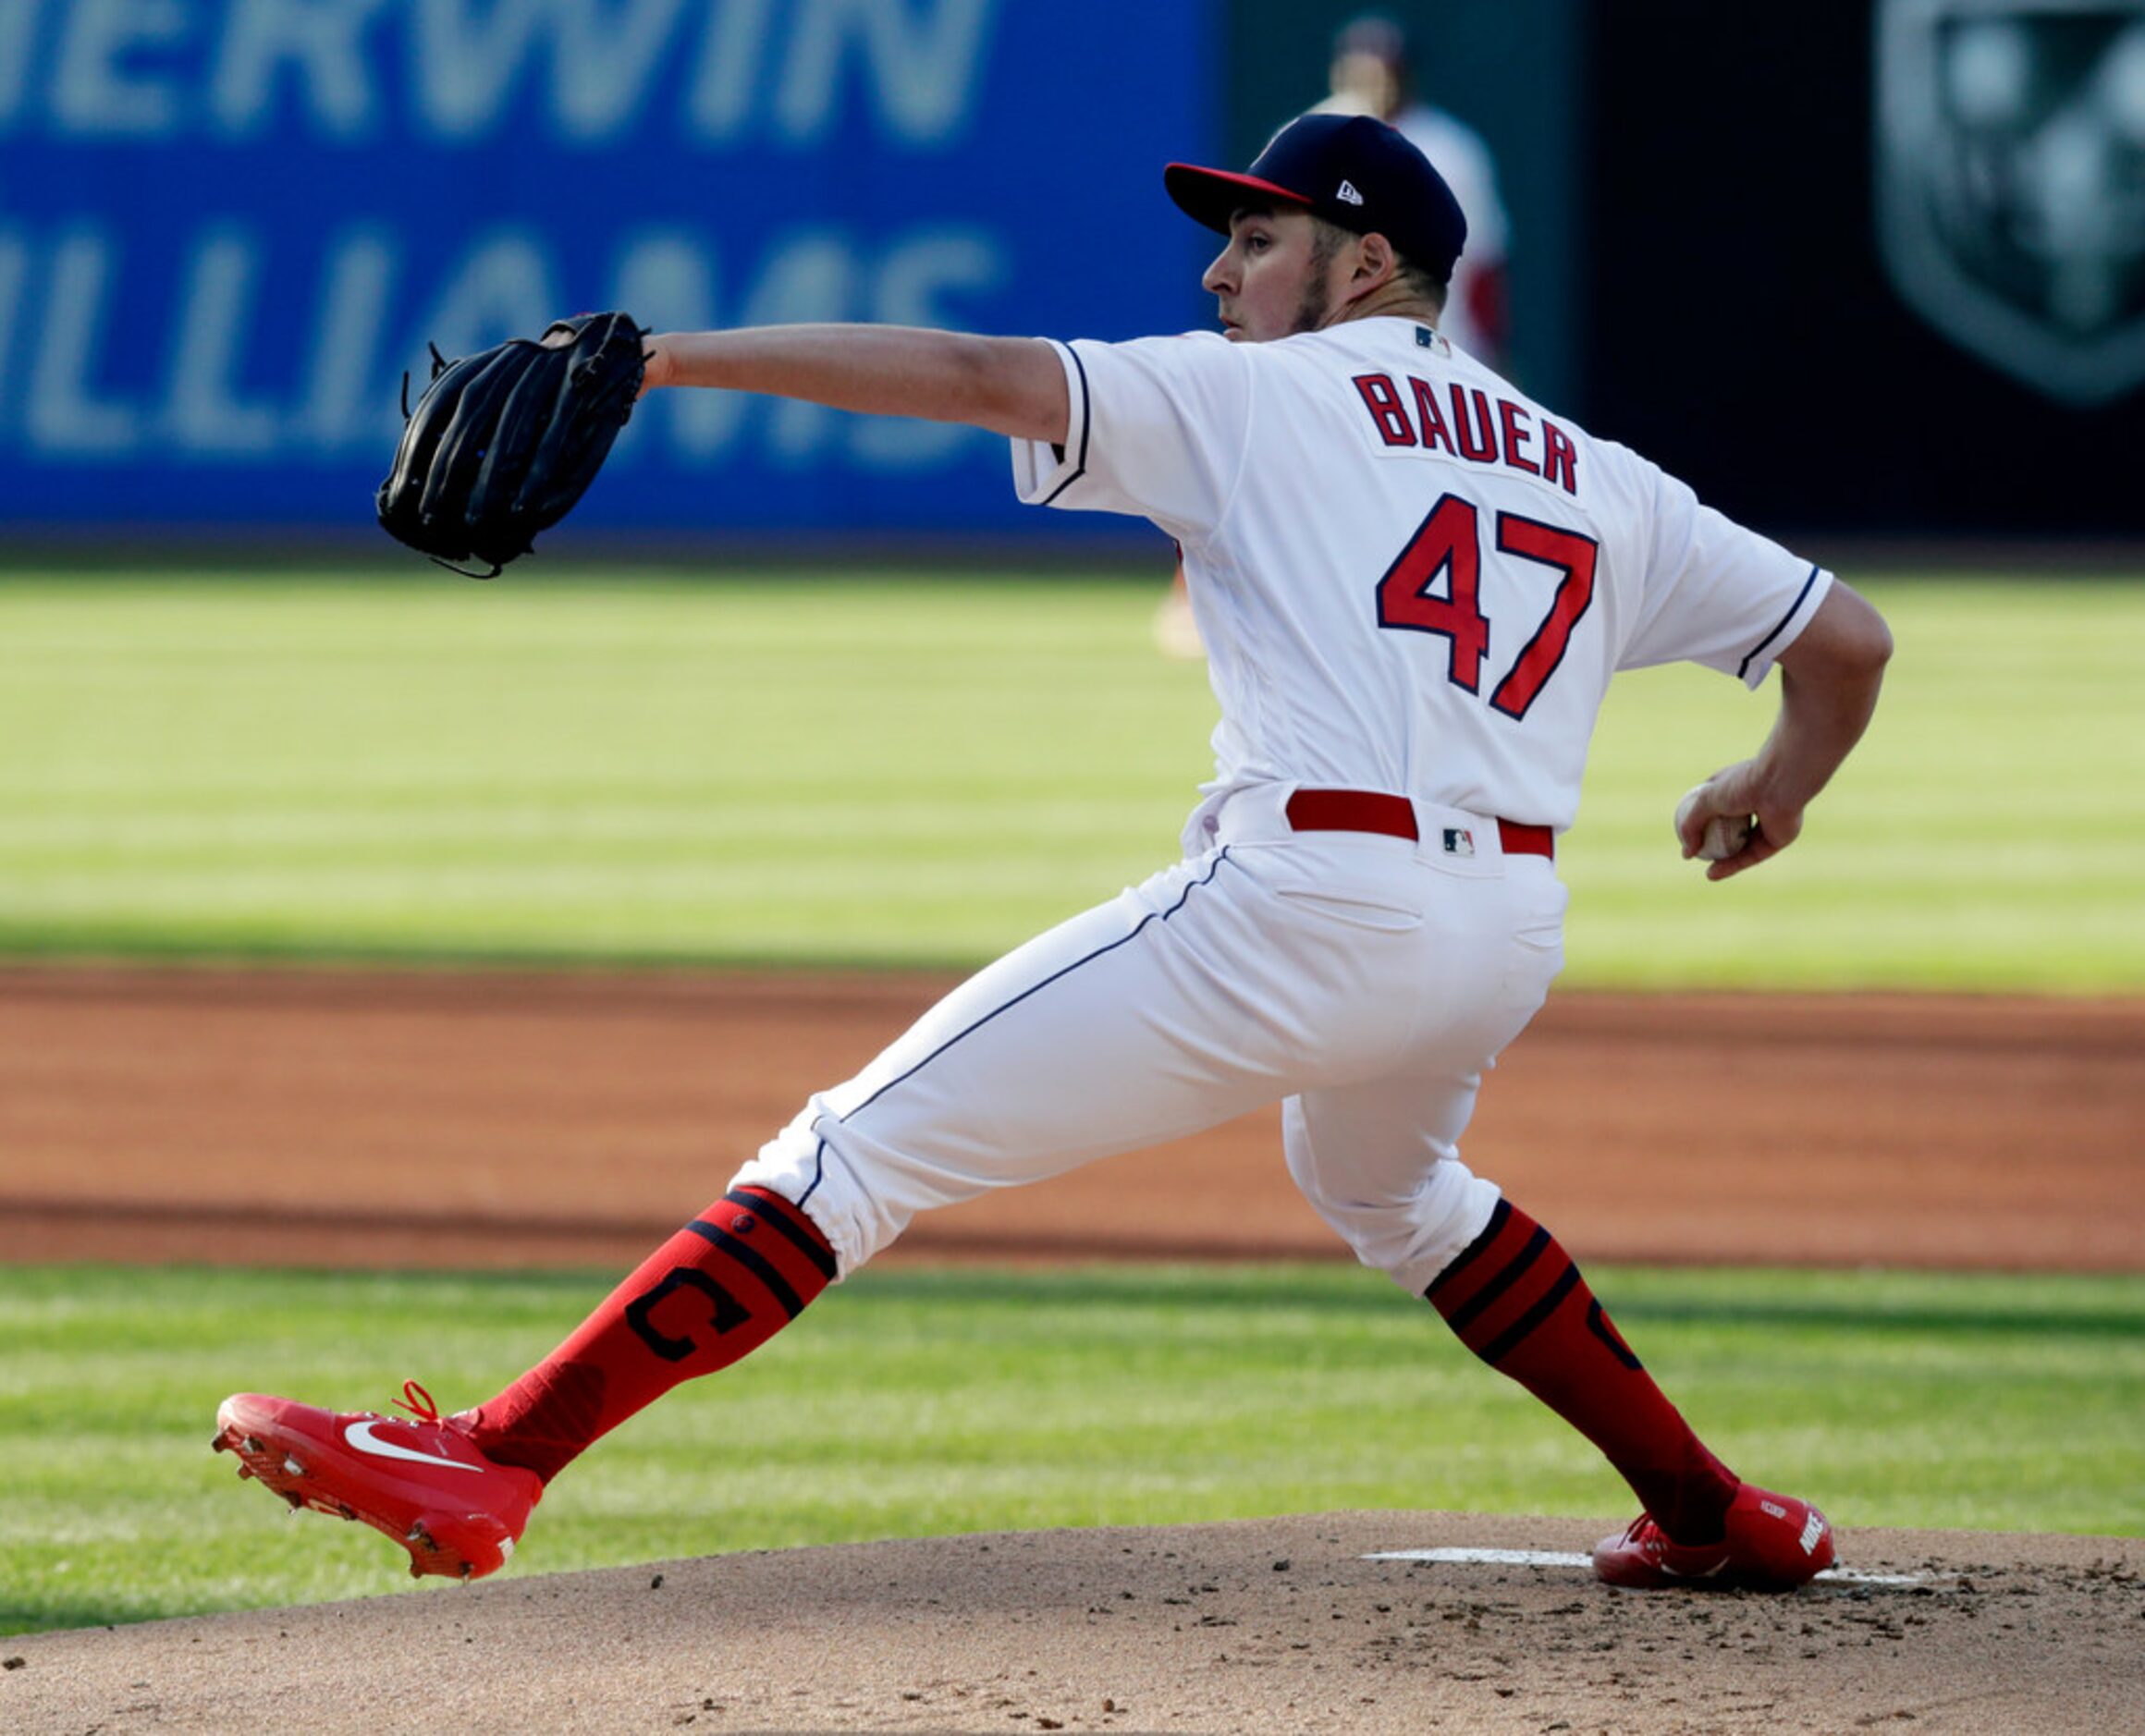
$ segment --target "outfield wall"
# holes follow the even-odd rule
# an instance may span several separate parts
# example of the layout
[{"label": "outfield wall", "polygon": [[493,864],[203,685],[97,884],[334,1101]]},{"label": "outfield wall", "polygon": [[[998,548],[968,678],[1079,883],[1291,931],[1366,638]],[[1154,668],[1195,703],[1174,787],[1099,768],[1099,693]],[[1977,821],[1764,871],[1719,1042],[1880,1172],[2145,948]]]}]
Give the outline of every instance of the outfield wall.
[{"label": "outfield wall", "polygon": [[[657,326],[847,318],[1113,337],[1205,323],[1196,280],[1211,242],[1167,203],[1157,170],[1169,158],[1246,161],[1271,129],[1324,93],[1327,44],[1354,5],[1311,0],[12,0],[0,17],[0,532],[229,532],[272,527],[362,534],[398,425],[398,384],[434,343],[457,354],[576,308],[621,304]],[[1711,0],[1398,0],[1387,8],[1413,28],[1425,92],[1479,130],[1495,154],[1513,226],[1514,373],[1525,387],[1660,458],[1727,509],[1783,533],[2145,538],[2145,0],[1820,0],[1732,7]],[[1032,536],[1037,518],[1011,502],[1002,444],[970,432],[699,393],[651,403],[574,522],[595,537]],[[1127,530],[1054,513],[1055,538]]]},{"label": "outfield wall", "polygon": [[[1160,195],[1159,164],[1213,145],[1212,9],[1202,0],[1087,0],[1072,9],[1006,0],[27,0],[0,8],[0,307],[16,385],[0,411],[0,520],[112,526],[362,522],[398,429],[398,384],[434,343],[454,356],[580,308],[622,305],[656,327],[848,319],[1120,337],[1192,323],[1204,243]],[[576,523],[656,529],[1000,529],[1018,520],[1003,443],[971,431],[703,393],[652,403],[614,458],[632,485],[598,488]]]}]

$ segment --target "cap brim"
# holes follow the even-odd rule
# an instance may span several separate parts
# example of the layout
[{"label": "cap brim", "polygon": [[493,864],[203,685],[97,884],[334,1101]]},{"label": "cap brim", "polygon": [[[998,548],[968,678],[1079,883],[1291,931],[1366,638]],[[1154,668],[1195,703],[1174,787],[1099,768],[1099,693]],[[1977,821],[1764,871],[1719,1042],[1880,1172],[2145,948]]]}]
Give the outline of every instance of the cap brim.
[{"label": "cap brim", "polygon": [[1251,176],[1173,162],[1165,166],[1165,188],[1178,207],[1201,225],[1226,236],[1230,231],[1230,220],[1234,212],[1244,206],[1274,202],[1308,209],[1313,201],[1282,186]]}]

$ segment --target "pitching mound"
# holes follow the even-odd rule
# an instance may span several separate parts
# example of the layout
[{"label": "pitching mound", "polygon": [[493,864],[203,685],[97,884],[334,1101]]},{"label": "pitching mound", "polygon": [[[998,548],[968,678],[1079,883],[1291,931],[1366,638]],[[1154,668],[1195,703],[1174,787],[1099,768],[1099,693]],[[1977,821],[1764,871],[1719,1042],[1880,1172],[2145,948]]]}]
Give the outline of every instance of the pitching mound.
[{"label": "pitching mound", "polygon": [[[1212,1525],[1018,1534],[763,1553],[423,1590],[407,1596],[19,1638],[4,1644],[0,1726],[16,1732],[145,1730],[462,1730],[1403,1731],[1653,1732],[2145,1730],[2145,1544],[2133,1539],[1870,1530],[1842,1534],[1842,1571],[1793,1595],[1612,1593],[1570,1559],[1612,1524],[1431,1513],[1347,1513]],[[1380,1551],[1544,1552],[1544,1559],[1374,1559]]]}]

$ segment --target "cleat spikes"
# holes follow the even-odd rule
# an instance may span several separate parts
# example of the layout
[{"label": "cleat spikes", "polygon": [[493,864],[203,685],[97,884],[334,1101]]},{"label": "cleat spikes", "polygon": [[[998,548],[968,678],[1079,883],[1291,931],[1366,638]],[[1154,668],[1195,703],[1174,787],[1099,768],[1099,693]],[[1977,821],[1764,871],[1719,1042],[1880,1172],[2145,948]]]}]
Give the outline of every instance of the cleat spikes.
[{"label": "cleat spikes", "polygon": [[411,1578],[442,1577],[467,1584],[504,1567],[542,1490],[532,1473],[488,1461],[463,1431],[430,1413],[429,1402],[412,1388],[417,1421],[405,1423],[367,1412],[339,1413],[259,1394],[236,1394],[220,1405],[213,1448],[232,1453],[239,1480],[256,1481],[281,1497],[289,1514],[306,1510],[377,1529],[404,1548]]}]

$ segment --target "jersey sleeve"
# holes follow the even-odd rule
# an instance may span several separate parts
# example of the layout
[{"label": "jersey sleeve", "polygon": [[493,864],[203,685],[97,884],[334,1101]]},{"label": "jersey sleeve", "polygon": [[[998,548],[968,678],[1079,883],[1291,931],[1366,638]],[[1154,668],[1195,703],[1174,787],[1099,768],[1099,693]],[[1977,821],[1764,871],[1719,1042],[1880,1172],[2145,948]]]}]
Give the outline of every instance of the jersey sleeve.
[{"label": "jersey sleeve", "polygon": [[1761,684],[1775,661],[1809,623],[1832,582],[1831,574],[1701,503],[1687,485],[1649,465],[1653,489],[1650,545],[1637,623],[1618,654],[1618,666],[1626,669],[1687,659],[1734,676],[1753,689]]},{"label": "jersey sleeve", "polygon": [[1250,416],[1251,384],[1245,358],[1216,333],[1111,344],[1085,339],[1055,344],[1066,373],[1072,416],[1064,446],[1015,439],[1011,447],[1018,496],[1026,504],[1145,516],[1182,539],[1211,532],[1226,510],[1243,461]]}]

